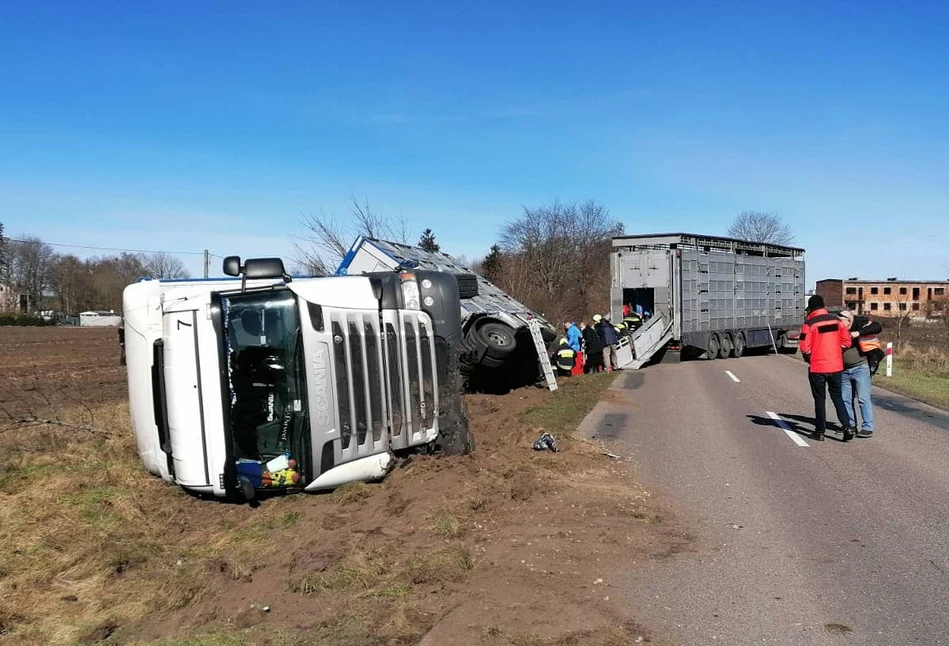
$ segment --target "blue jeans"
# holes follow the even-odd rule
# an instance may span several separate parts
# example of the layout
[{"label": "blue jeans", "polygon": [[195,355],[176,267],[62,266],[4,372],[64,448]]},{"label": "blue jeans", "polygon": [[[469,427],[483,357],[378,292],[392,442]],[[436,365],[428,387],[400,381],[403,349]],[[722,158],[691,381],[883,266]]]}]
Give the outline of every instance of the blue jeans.
[{"label": "blue jeans", "polygon": [[866,431],[873,431],[873,419],[871,397],[871,377],[868,365],[864,363],[844,370],[841,390],[845,406],[852,422],[856,426],[856,419],[854,407],[854,392],[858,402],[862,421],[861,430]]}]

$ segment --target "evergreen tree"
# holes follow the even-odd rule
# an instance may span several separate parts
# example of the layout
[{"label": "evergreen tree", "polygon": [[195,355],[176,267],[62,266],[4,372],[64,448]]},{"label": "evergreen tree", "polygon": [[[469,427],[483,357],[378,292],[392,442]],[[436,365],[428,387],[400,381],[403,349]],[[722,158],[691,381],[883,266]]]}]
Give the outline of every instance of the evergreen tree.
[{"label": "evergreen tree", "polygon": [[502,271],[502,253],[499,244],[494,244],[490,249],[489,254],[482,260],[481,264],[482,272],[485,278],[492,282],[496,282]]},{"label": "evergreen tree", "polygon": [[418,247],[429,252],[436,252],[440,251],[440,245],[436,242],[434,234],[430,228],[426,228],[423,232],[418,243]]}]

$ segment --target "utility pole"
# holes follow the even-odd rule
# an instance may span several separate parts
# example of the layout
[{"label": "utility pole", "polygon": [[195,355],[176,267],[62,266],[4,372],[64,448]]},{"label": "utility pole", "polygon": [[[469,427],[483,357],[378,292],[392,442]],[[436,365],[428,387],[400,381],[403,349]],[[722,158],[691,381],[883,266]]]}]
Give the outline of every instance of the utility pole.
[{"label": "utility pole", "polygon": [[208,249],[204,249],[204,278],[209,278],[210,264],[210,255]]}]

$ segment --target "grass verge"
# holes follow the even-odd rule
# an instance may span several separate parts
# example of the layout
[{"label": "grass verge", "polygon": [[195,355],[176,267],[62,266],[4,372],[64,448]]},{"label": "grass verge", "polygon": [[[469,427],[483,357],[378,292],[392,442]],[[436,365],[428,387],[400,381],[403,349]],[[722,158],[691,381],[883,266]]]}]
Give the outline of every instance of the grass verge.
[{"label": "grass verge", "polygon": [[940,372],[921,367],[908,361],[895,359],[892,377],[885,377],[885,367],[881,366],[880,370],[874,378],[874,385],[918,400],[949,411],[949,376],[945,375]]},{"label": "grass verge", "polygon": [[617,376],[614,372],[579,376],[561,380],[557,391],[545,402],[526,411],[523,417],[524,421],[554,435],[560,442],[561,436],[566,438],[576,430],[584,418],[592,409]]}]

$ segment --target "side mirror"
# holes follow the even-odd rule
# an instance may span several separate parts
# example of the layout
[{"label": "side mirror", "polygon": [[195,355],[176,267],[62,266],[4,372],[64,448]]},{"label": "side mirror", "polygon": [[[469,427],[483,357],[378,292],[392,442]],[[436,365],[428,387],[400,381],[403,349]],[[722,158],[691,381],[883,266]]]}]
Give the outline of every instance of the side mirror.
[{"label": "side mirror", "polygon": [[227,256],[223,262],[223,271],[225,275],[236,277],[241,274],[241,260],[239,256]]},{"label": "side mirror", "polygon": [[247,279],[266,278],[286,278],[287,275],[281,258],[256,258],[247,260],[243,268],[244,274]]}]

